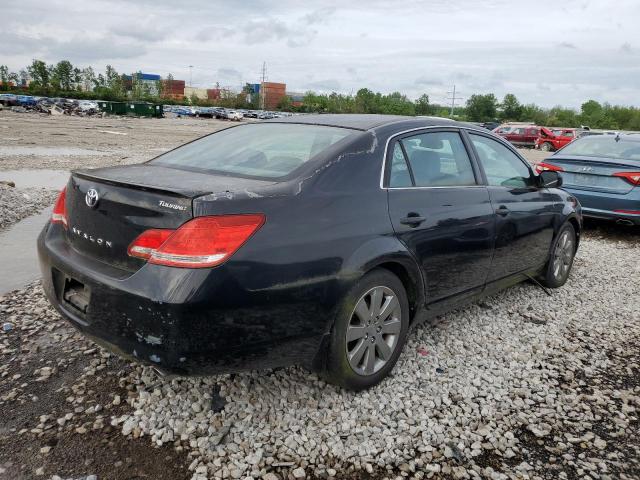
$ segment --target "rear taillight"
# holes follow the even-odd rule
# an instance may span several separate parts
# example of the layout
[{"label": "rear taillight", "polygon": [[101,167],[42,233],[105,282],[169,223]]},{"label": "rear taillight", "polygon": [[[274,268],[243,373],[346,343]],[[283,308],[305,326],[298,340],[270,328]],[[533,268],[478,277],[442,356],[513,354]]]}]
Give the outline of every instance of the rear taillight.
[{"label": "rear taillight", "polygon": [[152,253],[156,251],[171,235],[176,230],[166,229],[151,229],[140,234],[128,248],[128,255],[141,258],[147,260],[150,258]]},{"label": "rear taillight", "polygon": [[261,214],[250,214],[246,215],[232,215],[197,217],[187,222],[176,230],[156,229],[145,231],[131,243],[128,249],[129,255],[147,259],[149,263],[168,266],[194,268],[211,267],[221,264],[234,254],[264,223],[265,217]]},{"label": "rear taillight", "polygon": [[622,178],[631,184],[636,186],[640,185],[640,172],[617,172],[619,173],[615,173],[612,175],[618,177]]},{"label": "rear taillight", "polygon": [[549,164],[542,162],[539,163],[534,166],[538,174],[544,171],[556,171],[560,172],[565,170],[561,167]]},{"label": "rear taillight", "polygon": [[66,186],[60,193],[52,211],[51,220],[52,223],[61,223],[66,229],[68,225],[66,206]]}]

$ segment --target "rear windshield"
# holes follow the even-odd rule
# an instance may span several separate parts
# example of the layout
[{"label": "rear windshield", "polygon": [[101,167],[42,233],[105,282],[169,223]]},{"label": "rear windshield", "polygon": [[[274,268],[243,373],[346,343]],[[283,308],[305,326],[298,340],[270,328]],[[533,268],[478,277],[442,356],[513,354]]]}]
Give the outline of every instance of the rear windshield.
[{"label": "rear windshield", "polygon": [[295,124],[274,124],[251,124],[225,129],[180,147],[154,159],[149,163],[165,166],[190,169],[204,172],[234,174],[253,177],[276,178],[285,176],[337,142],[354,133],[353,130],[335,127]]},{"label": "rear windshield", "polygon": [[634,141],[622,139],[616,141],[614,136],[609,135],[595,135],[581,138],[569,144],[560,151],[564,154],[582,156],[604,157],[631,160],[640,160],[640,141]]}]

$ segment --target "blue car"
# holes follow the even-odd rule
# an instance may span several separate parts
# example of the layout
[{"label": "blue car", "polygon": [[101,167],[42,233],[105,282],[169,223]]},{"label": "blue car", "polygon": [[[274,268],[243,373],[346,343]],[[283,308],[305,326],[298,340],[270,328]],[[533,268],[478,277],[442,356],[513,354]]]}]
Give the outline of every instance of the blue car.
[{"label": "blue car", "polygon": [[563,181],[562,188],[578,198],[582,206],[582,212],[585,217],[613,220],[618,223],[630,225],[640,225],[640,135],[627,134],[623,135],[599,135],[580,138],[569,144],[535,167],[538,173],[545,171],[558,171]]}]

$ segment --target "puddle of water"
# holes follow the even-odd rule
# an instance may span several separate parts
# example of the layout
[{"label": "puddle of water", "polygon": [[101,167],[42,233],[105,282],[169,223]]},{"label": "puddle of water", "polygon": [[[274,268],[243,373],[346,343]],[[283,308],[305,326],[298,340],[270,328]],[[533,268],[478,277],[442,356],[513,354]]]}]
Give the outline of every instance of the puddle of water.
[{"label": "puddle of water", "polygon": [[24,170],[4,170],[0,171],[0,181],[13,181],[17,188],[39,188],[62,189],[66,184],[70,176],[70,172],[64,170],[44,169],[26,169]]},{"label": "puddle of water", "polygon": [[49,157],[56,156],[90,156],[111,155],[115,152],[103,152],[95,150],[86,149],[75,147],[52,147],[30,146],[0,146],[0,155],[11,156],[24,155]]},{"label": "puddle of water", "polygon": [[26,218],[0,233],[0,263],[3,267],[3,273],[0,277],[0,295],[20,288],[41,277],[37,258],[36,245],[37,236],[50,216],[52,208],[47,208],[40,213]]}]

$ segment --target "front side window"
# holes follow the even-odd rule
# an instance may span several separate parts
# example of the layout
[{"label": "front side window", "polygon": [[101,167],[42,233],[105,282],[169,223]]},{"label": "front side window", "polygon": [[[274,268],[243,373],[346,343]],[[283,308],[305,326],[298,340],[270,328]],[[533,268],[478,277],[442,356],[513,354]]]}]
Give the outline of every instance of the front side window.
[{"label": "front side window", "polygon": [[470,134],[471,139],[487,177],[488,184],[494,186],[500,186],[514,188],[523,188],[533,185],[533,179],[530,169],[509,148],[494,140],[480,135]]},{"label": "front side window", "polygon": [[190,169],[207,173],[218,173],[266,178],[276,178],[285,176],[334,144],[353,134],[354,130],[342,128],[313,125],[278,123],[271,124],[251,124],[225,129],[192,142],[160,156],[150,163],[169,167]]},{"label": "front side window", "polygon": [[471,162],[461,138],[457,132],[430,132],[404,138],[400,140],[405,150],[414,180],[415,186],[420,187],[453,186],[462,186],[475,185],[476,183]]}]

